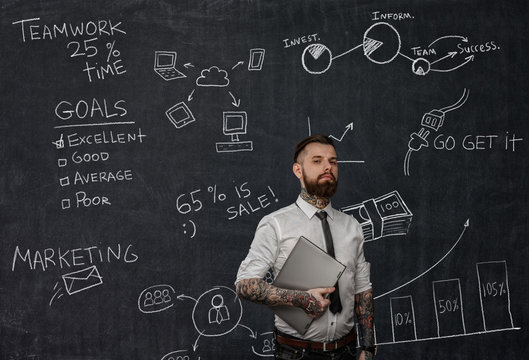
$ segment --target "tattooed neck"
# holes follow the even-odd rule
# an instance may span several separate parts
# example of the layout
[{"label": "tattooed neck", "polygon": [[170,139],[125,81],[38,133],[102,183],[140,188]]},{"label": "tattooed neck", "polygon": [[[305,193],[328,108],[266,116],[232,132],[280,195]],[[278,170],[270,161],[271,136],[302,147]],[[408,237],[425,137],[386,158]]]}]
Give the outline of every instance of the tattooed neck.
[{"label": "tattooed neck", "polygon": [[311,195],[307,192],[305,188],[302,188],[300,194],[301,198],[310,204],[320,209],[324,209],[329,203],[330,202],[329,198],[320,197],[314,196],[316,195]]}]

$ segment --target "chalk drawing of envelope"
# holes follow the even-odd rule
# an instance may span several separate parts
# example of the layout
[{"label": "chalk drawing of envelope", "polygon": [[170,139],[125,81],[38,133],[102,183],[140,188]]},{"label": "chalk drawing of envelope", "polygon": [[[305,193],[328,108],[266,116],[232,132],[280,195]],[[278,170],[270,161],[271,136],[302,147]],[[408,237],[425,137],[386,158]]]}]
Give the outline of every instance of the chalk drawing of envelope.
[{"label": "chalk drawing of envelope", "polygon": [[66,290],[69,295],[71,295],[85,290],[103,284],[102,278],[99,273],[95,265],[85,269],[62,275]]}]

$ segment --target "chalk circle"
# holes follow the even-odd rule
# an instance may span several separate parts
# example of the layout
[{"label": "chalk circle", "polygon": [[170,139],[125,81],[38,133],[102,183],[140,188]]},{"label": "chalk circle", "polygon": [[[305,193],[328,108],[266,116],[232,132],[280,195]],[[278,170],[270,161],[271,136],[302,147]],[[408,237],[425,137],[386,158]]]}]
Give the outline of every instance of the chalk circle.
[{"label": "chalk circle", "polygon": [[327,71],[330,67],[332,63],[332,54],[329,48],[322,44],[317,43],[307,46],[304,50],[302,56],[302,63],[303,67],[308,73],[313,74],[321,74]]},{"label": "chalk circle", "polygon": [[400,35],[394,27],[388,23],[384,22],[378,22],[369,27],[365,32],[363,38],[363,45],[364,55],[371,61],[377,64],[385,64],[391,62],[400,53],[401,43]]},{"label": "chalk circle", "polygon": [[252,345],[252,352],[259,356],[266,357],[273,356],[275,348],[274,332],[265,332],[265,333],[259,334],[254,341],[254,345]]},{"label": "chalk circle", "polygon": [[[240,322],[243,313],[242,304],[240,300],[237,296],[234,290],[224,286],[216,286],[201,295],[198,299],[193,309],[192,319],[196,330],[201,336],[210,337],[215,337],[227,334],[236,328]],[[210,311],[222,311],[223,321],[221,322],[210,321]]]},{"label": "chalk circle", "polygon": [[187,350],[176,350],[178,351],[174,351],[163,356],[161,360],[190,360],[190,357],[187,355],[179,355],[187,352]]},{"label": "chalk circle", "polygon": [[151,286],[142,291],[138,298],[138,307],[141,312],[146,313],[151,313],[160,312],[166,310],[170,308],[174,305],[174,299],[171,295],[175,294],[174,288],[169,285],[161,284],[159,285]]},{"label": "chalk circle", "polygon": [[423,58],[418,58],[413,61],[412,65],[412,69],[413,73],[417,75],[422,76],[426,75],[430,70],[431,65],[429,61]]}]

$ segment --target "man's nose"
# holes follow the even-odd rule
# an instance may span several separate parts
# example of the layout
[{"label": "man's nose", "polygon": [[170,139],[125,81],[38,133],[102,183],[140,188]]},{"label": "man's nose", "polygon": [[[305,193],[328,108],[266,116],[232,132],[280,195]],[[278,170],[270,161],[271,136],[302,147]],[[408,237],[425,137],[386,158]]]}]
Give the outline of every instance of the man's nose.
[{"label": "man's nose", "polygon": [[322,163],[324,163],[324,169],[326,172],[331,170],[332,166],[332,164],[327,160],[326,160]]}]

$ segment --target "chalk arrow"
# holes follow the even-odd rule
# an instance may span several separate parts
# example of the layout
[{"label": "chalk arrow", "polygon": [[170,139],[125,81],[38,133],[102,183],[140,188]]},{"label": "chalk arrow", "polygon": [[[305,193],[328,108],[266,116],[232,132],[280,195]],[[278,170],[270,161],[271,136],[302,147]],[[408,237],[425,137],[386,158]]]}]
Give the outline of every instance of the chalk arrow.
[{"label": "chalk arrow", "polygon": [[194,90],[189,94],[188,98],[188,102],[189,102],[193,99],[193,95],[196,89],[192,89]]},{"label": "chalk arrow", "polygon": [[198,347],[198,340],[200,339],[201,335],[201,334],[204,330],[199,334],[199,335],[192,346],[193,347],[193,351],[197,351],[196,350]]},{"label": "chalk arrow", "polygon": [[192,301],[196,302],[198,301],[195,298],[182,294],[178,296],[177,297],[178,300],[184,301],[184,299],[194,300]]},{"label": "chalk arrow", "polygon": [[239,61],[237,64],[232,67],[232,70],[236,68],[237,66],[242,65],[245,63],[243,61]]},{"label": "chalk arrow", "polygon": [[236,100],[235,96],[229,91],[228,91],[233,100],[232,103],[235,107],[239,107],[240,103],[240,99],[238,100]]},{"label": "chalk arrow", "polygon": [[185,68],[196,67],[194,65],[190,63],[187,63],[183,65]]},{"label": "chalk arrow", "polygon": [[450,52],[445,56],[432,62],[431,61],[431,65],[432,65],[445,59],[449,57],[452,58],[456,55],[457,55],[457,52]]},{"label": "chalk arrow", "polygon": [[349,123],[345,128],[345,130],[341,137],[339,139],[331,135],[329,137],[334,139],[335,140],[339,142],[341,142],[348,131],[352,131],[353,129],[353,123]]},{"label": "chalk arrow", "polygon": [[463,42],[468,42],[468,37],[465,37],[457,35],[449,35],[447,36],[443,36],[435,40],[427,46],[430,47],[435,43],[440,40],[448,38],[457,38],[462,39]]},{"label": "chalk arrow", "polygon": [[419,275],[403,284],[383,294],[382,294],[375,297],[373,298],[376,299],[383,297],[408,285],[421,277],[430,271],[438,265],[451,253],[461,240],[464,234],[469,226],[469,220],[468,218],[464,224],[464,228],[460,234],[458,238],[453,245],[443,257],[441,258],[434,264],[429,268],[423,272]]},{"label": "chalk arrow", "polygon": [[449,69],[431,69],[431,71],[440,72],[449,72],[457,69],[463,66],[471,61],[473,61],[475,56],[473,55],[471,55],[465,58],[466,61],[459,65],[453,68]]},{"label": "chalk arrow", "polygon": [[257,337],[257,333],[252,330],[252,329],[247,326],[240,324],[237,325],[241,327],[242,327],[250,331],[251,335],[250,336],[251,338],[256,339]]}]

